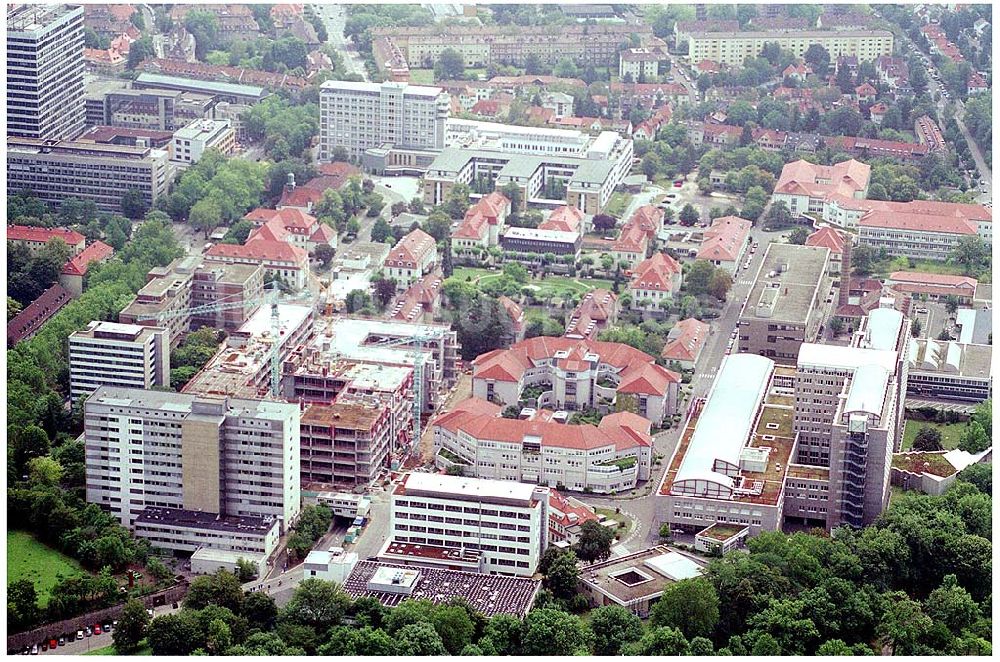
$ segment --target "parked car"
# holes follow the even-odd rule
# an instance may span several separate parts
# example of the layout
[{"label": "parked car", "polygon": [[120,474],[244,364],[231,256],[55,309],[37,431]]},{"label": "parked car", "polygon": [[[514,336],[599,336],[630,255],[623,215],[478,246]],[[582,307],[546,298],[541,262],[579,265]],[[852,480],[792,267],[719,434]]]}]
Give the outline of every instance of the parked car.
[{"label": "parked car", "polygon": [[64,646],[66,642],[66,638],[65,636],[61,636],[58,641],[58,645],[60,646]]},{"label": "parked car", "polygon": [[54,649],[58,647],[59,643],[57,639],[53,638],[49,640],[49,647],[50,649]]},{"label": "parked car", "polygon": [[30,652],[33,656],[39,654],[39,649],[38,644],[34,644],[31,648]]},{"label": "parked car", "polygon": [[113,627],[111,622],[106,622],[103,626],[103,631],[107,633],[112,631]]},{"label": "parked car", "polygon": [[93,627],[93,632],[96,636],[102,634],[102,629],[100,624],[95,624],[94,629]]},{"label": "parked car", "polygon": [[77,635],[75,639],[80,640],[84,639],[84,632],[82,629],[77,631]]},{"label": "parked car", "polygon": [[85,636],[88,637],[92,636],[93,633],[91,628],[87,625],[84,629]]}]

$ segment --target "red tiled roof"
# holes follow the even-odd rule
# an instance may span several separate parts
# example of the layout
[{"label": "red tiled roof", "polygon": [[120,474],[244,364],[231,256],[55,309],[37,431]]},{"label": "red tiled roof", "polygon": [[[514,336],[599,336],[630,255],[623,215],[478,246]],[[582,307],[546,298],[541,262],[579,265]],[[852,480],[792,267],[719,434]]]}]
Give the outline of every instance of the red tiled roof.
[{"label": "red tiled roof", "polygon": [[598,517],[594,511],[584,505],[577,506],[570,503],[568,499],[555,489],[549,489],[549,518],[556,521],[562,526],[567,527],[581,525],[587,521],[598,521]]},{"label": "red tiled roof", "polygon": [[523,323],[525,315],[520,305],[505,295],[501,295],[498,300],[505,311],[515,325]]},{"label": "red tiled roof", "polygon": [[385,261],[385,266],[403,266],[407,268],[416,268],[426,256],[430,252],[436,251],[436,243],[430,235],[418,228],[410,232],[399,241],[391,250]]},{"label": "red tiled roof", "polygon": [[95,241],[89,245],[80,253],[69,260],[62,268],[62,274],[83,276],[88,270],[90,264],[97,262],[101,262],[111,257],[114,253],[113,248],[107,244],[101,241]]},{"label": "red tiled roof", "polygon": [[842,254],[844,249],[845,241],[844,237],[837,231],[829,227],[823,227],[818,230],[807,237],[805,245],[810,246],[818,246],[828,248],[834,254]]},{"label": "red tiled roof", "polygon": [[564,334],[566,337],[592,338],[612,320],[618,296],[606,289],[597,288],[587,293],[581,302],[573,312]]},{"label": "red tiled roof", "polygon": [[888,281],[900,283],[919,285],[925,284],[929,285],[944,286],[974,291],[978,285],[977,279],[971,277],[922,272],[914,272],[898,271],[890,274]]},{"label": "red tiled roof", "polygon": [[317,228],[310,238],[311,241],[328,243],[337,236],[336,230],[322,222]]},{"label": "red tiled roof", "polygon": [[12,347],[18,342],[34,333],[49,319],[54,315],[72,299],[71,295],[57,282],[44,292],[20,313],[8,322],[7,335],[8,347]]},{"label": "red tiled roof", "polygon": [[693,318],[688,318],[677,323],[671,331],[667,341],[661,353],[661,357],[668,360],[687,361],[695,361],[709,335],[709,324]]},{"label": "red tiled roof", "polygon": [[696,258],[702,259],[733,262],[738,259],[744,247],[752,225],[751,221],[735,216],[726,216],[715,219],[711,227],[706,230]]},{"label": "red tiled roof", "polygon": [[214,245],[204,254],[208,256],[250,259],[264,261],[277,261],[294,263],[296,267],[308,259],[308,254],[302,249],[284,241],[276,241],[269,239],[259,238],[249,240],[245,245],[219,244]]},{"label": "red tiled roof", "polygon": [[655,364],[653,357],[627,345],[612,342],[539,336],[516,343],[507,350],[497,350],[479,356],[473,362],[475,379],[493,379],[499,381],[519,381],[525,371],[536,366],[538,361],[552,359],[558,351],[564,350],[570,353],[569,359],[574,360],[588,351],[600,357],[601,363],[617,368],[622,381],[619,388],[628,383],[631,392],[665,394],[667,383],[679,381],[679,376]]},{"label": "red tiled roof", "polygon": [[571,232],[579,232],[581,224],[583,220],[583,213],[575,207],[563,205],[553,210],[545,221],[539,225],[539,229],[553,230]]},{"label": "red tiled roof", "polygon": [[640,263],[635,269],[629,288],[640,290],[655,290],[668,292],[673,289],[674,276],[681,273],[681,268],[675,259],[664,253],[654,253],[654,255]]},{"label": "red tiled roof", "polygon": [[850,198],[857,192],[864,190],[869,182],[871,167],[853,159],[828,166],[816,165],[803,160],[799,160],[784,166],[775,188],[775,193],[784,193],[794,195],[806,195],[810,197],[823,197],[832,193],[838,193]]},{"label": "red tiled roof", "polygon": [[77,232],[63,228],[50,228],[16,225],[7,225],[7,241],[19,241],[45,243],[57,238],[63,240],[68,246],[75,246],[85,242],[85,237]]},{"label": "red tiled roof", "polygon": [[898,211],[892,211],[873,210],[866,213],[859,221],[860,227],[872,227],[919,232],[931,232],[947,234],[977,235],[977,226],[975,222],[960,218]]}]

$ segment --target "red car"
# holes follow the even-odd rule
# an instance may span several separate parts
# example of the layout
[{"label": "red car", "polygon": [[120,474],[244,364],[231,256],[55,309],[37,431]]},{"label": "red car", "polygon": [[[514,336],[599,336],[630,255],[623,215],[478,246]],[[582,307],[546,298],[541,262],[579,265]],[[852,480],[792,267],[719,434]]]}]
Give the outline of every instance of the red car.
[{"label": "red car", "polygon": [[101,626],[100,624],[96,624],[93,631],[95,635],[100,635],[102,632]]},{"label": "red car", "polygon": [[673,182],[673,186],[677,188],[679,188],[683,186],[684,181],[682,180],[677,180]]},{"label": "red car", "polygon": [[49,642],[49,649],[53,649],[57,648],[59,642],[55,639],[50,639]]}]

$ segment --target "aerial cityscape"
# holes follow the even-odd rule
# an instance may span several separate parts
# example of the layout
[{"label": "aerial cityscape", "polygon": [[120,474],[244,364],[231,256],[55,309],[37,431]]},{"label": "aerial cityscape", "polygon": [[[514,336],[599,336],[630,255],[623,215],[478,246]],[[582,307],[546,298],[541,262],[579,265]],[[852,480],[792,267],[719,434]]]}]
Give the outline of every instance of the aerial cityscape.
[{"label": "aerial cityscape", "polygon": [[7,4],[7,653],[32,655],[631,656],[992,655],[992,6],[988,4],[593,4],[72,4],[17,2]]}]

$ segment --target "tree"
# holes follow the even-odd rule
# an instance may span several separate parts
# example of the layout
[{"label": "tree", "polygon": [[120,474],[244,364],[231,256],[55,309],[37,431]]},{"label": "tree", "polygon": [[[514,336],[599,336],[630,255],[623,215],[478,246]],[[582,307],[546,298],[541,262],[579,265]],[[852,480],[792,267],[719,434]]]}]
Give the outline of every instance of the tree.
[{"label": "tree", "polygon": [[866,245],[860,245],[852,249],[851,254],[851,264],[855,274],[861,276],[869,275],[873,270],[878,257],[877,253],[873,247]]},{"label": "tree", "polygon": [[820,656],[859,656],[864,655],[868,656],[873,655],[872,648],[864,644],[858,644],[850,645],[839,639],[833,639],[825,642],[817,649],[816,654]]},{"label": "tree", "polygon": [[552,548],[557,551],[553,553],[543,567],[540,564],[540,571],[544,574],[543,585],[557,597],[570,599],[576,593],[579,574],[576,554],[572,551],[564,551]]},{"label": "tree", "polygon": [[241,558],[237,560],[236,574],[240,583],[246,583],[252,581],[257,578],[258,574],[257,566],[251,561]]},{"label": "tree", "polygon": [[329,266],[335,254],[334,250],[328,243],[321,243],[314,249],[314,256],[321,264],[325,268]]},{"label": "tree", "polygon": [[986,464],[978,463],[970,466],[960,472],[956,478],[960,481],[964,481],[975,485],[983,494],[992,495],[992,464]]},{"label": "tree", "polygon": [[28,461],[27,466],[30,484],[48,487],[54,487],[58,486],[62,473],[62,467],[58,462],[50,457],[35,457]]},{"label": "tree", "polygon": [[716,268],[710,280],[707,292],[720,301],[725,301],[728,292],[732,285],[732,278],[726,270],[721,268]]},{"label": "tree", "polygon": [[438,605],[432,614],[431,622],[435,630],[441,638],[445,648],[452,655],[460,653],[467,645],[471,644],[476,629],[471,617],[464,607],[456,605]]},{"label": "tree", "polygon": [[886,608],[878,627],[878,635],[891,647],[894,655],[903,655],[920,654],[922,650],[922,642],[933,625],[932,620],[922,610],[920,604],[901,591],[886,594]]},{"label": "tree", "polygon": [[424,224],[424,231],[428,233],[436,241],[440,242],[449,238],[451,229],[452,219],[442,211],[436,210],[430,214]]},{"label": "tree", "polygon": [[830,320],[829,325],[830,329],[834,337],[839,336],[842,332],[844,327],[844,323],[842,318],[838,317],[834,317]]},{"label": "tree", "polygon": [[682,208],[678,218],[681,225],[688,226],[692,226],[700,220],[700,213],[689,203]]},{"label": "tree", "polygon": [[956,246],[953,253],[953,259],[962,266],[966,275],[976,275],[989,265],[990,253],[988,248],[982,238],[977,235],[963,237]]},{"label": "tree", "polygon": [[440,636],[431,624],[424,622],[408,624],[397,632],[395,636],[397,647],[396,654],[410,656],[439,656],[448,654]]},{"label": "tree", "polygon": [[308,577],[300,583],[289,602],[281,611],[280,617],[282,621],[309,627],[317,630],[338,624],[346,613],[350,604],[350,598],[336,583]]},{"label": "tree", "polygon": [[396,289],[396,283],[395,279],[382,277],[372,281],[375,299],[381,309],[385,308],[395,295]]},{"label": "tree", "polygon": [[799,226],[792,230],[792,231],[789,235],[789,243],[799,245],[804,245],[810,234],[809,229]]},{"label": "tree", "polygon": [[371,241],[378,243],[384,243],[390,235],[391,227],[387,221],[383,218],[379,217],[372,226],[371,235]]},{"label": "tree", "polygon": [[970,453],[979,453],[987,449],[991,445],[991,441],[980,421],[972,420],[961,434],[959,444],[960,449]]},{"label": "tree", "polygon": [[634,644],[626,647],[624,654],[634,656],[686,656],[690,654],[690,645],[684,635],[677,628],[660,627],[650,631]]},{"label": "tree", "polygon": [[222,223],[222,209],[218,202],[212,198],[204,198],[195,204],[191,209],[189,217],[189,221],[194,229],[203,231],[206,237],[217,227]]},{"label": "tree", "polygon": [[239,613],[244,595],[236,575],[223,569],[219,569],[215,574],[198,577],[192,581],[187,595],[184,601],[184,607],[191,609],[202,609],[209,605],[214,605],[227,608],[235,613]]},{"label": "tree", "polygon": [[613,530],[592,520],[589,520],[582,525],[578,542],[574,547],[577,557],[587,562],[602,561],[610,557],[612,544],[615,538]]},{"label": "tree", "polygon": [[26,629],[37,623],[41,615],[41,611],[38,606],[38,599],[35,587],[31,580],[23,579],[9,583],[7,587],[8,597],[8,625],[12,631],[18,631]]},{"label": "tree", "polygon": [[949,295],[946,297],[945,306],[946,310],[949,314],[953,315],[956,313],[959,306],[959,298],[955,295]]},{"label": "tree", "polygon": [[684,580],[668,586],[660,600],[654,604],[650,615],[652,625],[656,627],[670,627],[677,628],[688,638],[699,637],[712,637],[719,619],[719,598],[714,587],[707,579],[698,578]]},{"label": "tree", "polygon": [[922,321],[918,318],[914,318],[912,322],[911,329],[911,333],[912,337],[916,338],[920,337],[922,329]]},{"label": "tree", "polygon": [[924,604],[927,615],[935,621],[944,624],[954,635],[958,635],[964,630],[973,626],[980,616],[980,611],[979,607],[968,592],[958,585],[957,578],[950,574],[945,577],[941,586],[930,593]]},{"label": "tree", "polygon": [[128,654],[138,650],[140,643],[146,636],[146,632],[151,620],[143,604],[137,600],[132,599],[128,601],[118,618],[118,624],[112,633],[112,639],[116,651],[120,654]]},{"label": "tree", "polygon": [[132,43],[129,48],[126,64],[128,70],[134,70],[142,61],[156,56],[155,47],[151,36],[144,36]]},{"label": "tree", "polygon": [[574,616],[565,612],[549,608],[540,608],[530,612],[524,622],[522,649],[521,653],[526,656],[565,656],[588,652],[594,635]]},{"label": "tree", "polygon": [[143,193],[137,189],[130,189],[123,195],[121,203],[122,213],[127,217],[134,220],[143,217],[148,210]]},{"label": "tree", "polygon": [[595,643],[593,653],[597,655],[617,656],[621,653],[624,646],[641,638],[643,633],[642,624],[639,618],[629,611],[617,605],[610,605],[597,608],[590,612],[590,627],[594,634]]},{"label": "tree", "polygon": [[715,266],[710,262],[706,260],[697,260],[692,264],[684,278],[686,288],[691,294],[696,296],[707,293],[710,286],[712,277],[715,271]]},{"label": "tree", "polygon": [[913,442],[913,450],[918,451],[938,451],[942,450],[941,435],[940,430],[936,428],[927,426],[921,426]]},{"label": "tree", "polygon": [[178,613],[159,616],[150,622],[147,629],[146,639],[154,655],[161,656],[187,656],[194,648],[195,643],[199,640],[198,629],[191,612],[182,611]]},{"label": "tree", "polygon": [[811,67],[818,77],[824,78],[827,74],[831,60],[830,54],[824,47],[819,44],[812,44],[806,51],[803,58]]},{"label": "tree", "polygon": [[460,80],[465,78],[464,60],[461,54],[453,48],[445,48],[439,55],[437,60],[434,65],[434,75],[436,80]]}]

